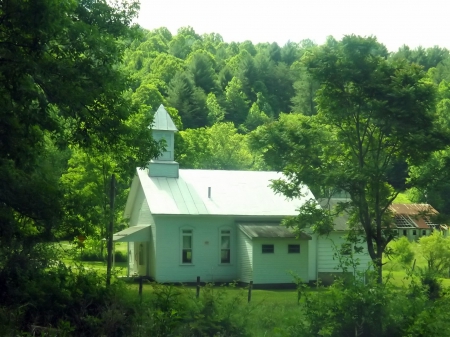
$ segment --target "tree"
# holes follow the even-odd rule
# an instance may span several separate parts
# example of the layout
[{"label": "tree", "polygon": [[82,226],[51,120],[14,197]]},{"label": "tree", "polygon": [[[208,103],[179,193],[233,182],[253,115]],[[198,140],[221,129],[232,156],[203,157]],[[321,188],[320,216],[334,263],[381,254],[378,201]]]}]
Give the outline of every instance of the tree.
[{"label": "tree", "polygon": [[187,61],[187,67],[188,71],[192,74],[195,85],[203,89],[206,93],[215,92],[217,87],[216,83],[215,74],[213,67],[213,60],[212,56],[206,53],[197,51],[197,52],[192,53]]},{"label": "tree", "polygon": [[255,158],[249,150],[246,136],[238,133],[236,128],[233,124],[229,123],[218,123],[209,128],[188,129],[180,132],[181,141],[176,150],[177,158],[181,167],[187,168],[206,169],[243,170],[253,168],[255,163]]},{"label": "tree", "polygon": [[167,100],[170,105],[178,110],[183,124],[187,128],[192,128],[205,126],[207,123],[207,118],[208,112],[206,104],[206,95],[203,90],[195,86],[189,73],[183,72],[178,72],[170,82],[168,89],[168,96]]},{"label": "tree", "polygon": [[252,106],[249,111],[246,119],[244,123],[245,129],[251,131],[257,128],[258,126],[263,124],[269,121],[270,119],[264,111],[261,111],[257,104],[258,103],[253,103]]},{"label": "tree", "polygon": [[[450,166],[450,149],[447,145],[445,149],[434,152],[428,160],[420,165],[411,166],[409,175],[409,179],[414,182],[415,187],[408,190],[408,195],[413,202],[421,202],[430,204],[439,211],[440,217],[439,221],[444,220],[450,216],[450,202],[448,195],[450,192],[449,174]],[[450,86],[448,82],[444,80],[439,84],[438,91],[438,101],[436,105],[436,110],[439,125],[448,132],[450,132]],[[445,223],[448,221],[442,221]]]},{"label": "tree", "polygon": [[101,240],[106,238],[106,229],[110,219],[110,184],[112,172],[116,178],[115,212],[114,217],[116,226],[122,223],[121,215],[127,199],[130,173],[130,167],[126,167],[125,163],[120,159],[104,151],[85,151],[79,148],[74,148],[68,163],[67,171],[61,176],[60,183],[64,193],[64,211],[63,224],[61,233],[66,237],[75,237],[79,235],[87,236],[100,243],[98,252],[99,256],[104,256],[103,251],[104,245]]},{"label": "tree", "polygon": [[411,62],[413,62],[423,66],[425,71],[427,71],[431,68],[436,67],[443,61],[449,58],[449,52],[447,49],[436,46],[426,49],[420,46],[412,51],[408,46],[404,45],[395,53],[393,53],[391,57],[395,59],[401,59],[403,58]]},{"label": "tree", "polygon": [[449,271],[450,265],[450,237],[444,237],[440,231],[435,231],[429,236],[424,236],[420,238],[419,243],[419,250],[421,254],[427,262],[428,271],[436,275],[443,276],[447,276]]},{"label": "tree", "polygon": [[145,122],[145,127],[136,132],[141,123],[135,123],[138,110],[123,94],[129,86],[129,79],[119,66],[126,46],[134,35],[130,25],[138,10],[138,3],[133,1],[81,0],[75,1],[38,0],[34,1],[3,1],[0,10],[0,103],[2,107],[0,122],[0,224],[0,288],[6,289],[20,278],[32,280],[36,268],[45,269],[48,261],[39,254],[42,250],[38,243],[52,240],[62,225],[64,194],[58,183],[58,178],[64,170],[68,158],[63,150],[70,146],[86,149],[104,149],[109,152],[122,153],[126,145],[128,160],[143,165],[158,153],[157,145],[151,138],[151,134],[147,127],[151,121],[150,115]]},{"label": "tree", "polygon": [[236,125],[242,123],[245,119],[247,115],[248,111],[248,104],[249,102],[242,88],[242,82],[234,76],[227,86],[225,91],[227,108],[227,120],[233,121]]},{"label": "tree", "polygon": [[316,91],[319,87],[319,83],[313,80],[310,73],[307,70],[305,66],[301,61],[296,61],[291,67],[291,71],[294,72],[296,80],[293,85],[294,90],[295,94],[291,99],[292,104],[291,106],[293,111],[301,113],[305,115],[312,115],[316,114],[316,103],[314,100]]},{"label": "tree", "polygon": [[214,93],[209,93],[207,97],[206,103],[208,110],[208,120],[210,125],[213,125],[224,120],[225,116],[225,111],[220,105]]},{"label": "tree", "polygon": [[[330,38],[324,46],[314,49],[304,56],[304,62],[315,80],[321,83],[316,96],[318,114],[307,118],[303,116],[297,130],[285,132],[281,127],[279,136],[290,140],[285,148],[279,148],[286,163],[284,170],[287,179],[274,182],[273,187],[276,192],[292,197],[298,196],[298,185],[307,184],[318,197],[327,197],[335,191],[347,192],[351,201],[340,205],[340,209],[350,213],[350,225],[354,234],[360,233],[364,236],[368,250],[378,274],[378,282],[382,283],[382,257],[387,244],[395,237],[394,225],[388,208],[400,191],[400,187],[391,183],[390,178],[391,172],[399,161],[412,164],[423,163],[428,159],[432,151],[443,147],[449,138],[438,128],[434,111],[434,86],[425,80],[425,74],[419,66],[402,61],[389,62],[386,48],[371,37],[345,36],[341,42]],[[317,221],[317,212],[311,212],[311,205],[307,203],[304,209],[300,208],[298,217],[287,220],[286,224],[300,229],[313,224],[309,221]],[[265,151],[265,157],[275,156],[272,144],[266,141],[277,137],[267,135],[274,126],[268,126],[259,131],[254,142]],[[324,232],[332,229],[329,216],[324,209],[322,216],[326,221],[316,223],[315,231]],[[295,139],[312,146],[301,146],[296,144]],[[297,152],[289,153],[293,149]]]}]

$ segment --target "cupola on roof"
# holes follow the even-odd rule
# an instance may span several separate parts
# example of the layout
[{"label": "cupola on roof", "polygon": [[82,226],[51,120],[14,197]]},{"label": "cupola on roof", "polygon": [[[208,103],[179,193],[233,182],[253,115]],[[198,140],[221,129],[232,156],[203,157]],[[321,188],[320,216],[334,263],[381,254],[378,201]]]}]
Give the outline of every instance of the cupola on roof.
[{"label": "cupola on roof", "polygon": [[174,131],[178,131],[170,116],[163,105],[161,104],[156,112],[154,116],[154,120],[152,126],[152,130]]}]

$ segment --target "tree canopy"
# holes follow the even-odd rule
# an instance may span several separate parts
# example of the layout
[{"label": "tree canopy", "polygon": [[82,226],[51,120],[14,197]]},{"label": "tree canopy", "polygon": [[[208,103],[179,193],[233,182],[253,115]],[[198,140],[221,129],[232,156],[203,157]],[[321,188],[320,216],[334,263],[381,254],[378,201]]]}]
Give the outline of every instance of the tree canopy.
[{"label": "tree canopy", "polygon": [[[136,36],[130,25],[138,10],[138,3],[134,1],[80,0],[74,1],[37,0],[33,1],[3,1],[0,10],[0,103],[2,107],[0,122],[0,212],[0,236],[2,261],[12,254],[28,254],[34,243],[53,238],[60,227],[66,202],[64,189],[59,185],[59,177],[65,172],[72,149],[88,152],[114,153],[116,162],[130,175],[130,166],[142,165],[159,153],[158,144],[152,140],[148,126],[151,122],[151,113],[143,114],[124,93],[132,85],[127,75],[120,67],[127,44]],[[0,261],[0,273],[4,264]]]}]

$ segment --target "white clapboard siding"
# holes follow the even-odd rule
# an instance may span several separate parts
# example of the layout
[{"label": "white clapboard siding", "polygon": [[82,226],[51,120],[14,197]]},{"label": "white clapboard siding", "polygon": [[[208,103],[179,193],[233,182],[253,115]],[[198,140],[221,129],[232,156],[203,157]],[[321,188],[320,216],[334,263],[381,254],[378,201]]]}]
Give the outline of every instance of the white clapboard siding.
[{"label": "white clapboard siding", "polygon": [[242,282],[248,283],[253,280],[253,248],[251,239],[240,230],[238,230],[238,251],[239,257],[238,255],[239,261],[239,280]]},{"label": "white clapboard siding", "polygon": [[[140,185],[134,197],[134,203],[131,209],[130,226],[147,225],[151,225],[151,237],[149,242],[149,238],[142,238],[142,241],[130,242],[129,245],[129,258],[130,274],[137,273],[144,275],[148,275],[155,278],[155,266],[156,234],[156,226],[148,204],[145,197],[142,187]],[[148,268],[145,266],[139,265],[138,256],[139,247],[142,242],[145,252],[145,258],[149,260]]]},{"label": "white clapboard siding", "polygon": [[[175,216],[162,216],[154,215],[157,226],[158,244],[156,247],[156,265],[155,280],[159,282],[195,282],[198,275],[202,281],[219,283],[233,281],[238,279],[237,268],[237,256],[236,227],[233,220],[227,217]],[[223,228],[231,230],[231,263],[227,264],[222,264],[220,260],[220,232]],[[193,264],[182,264],[182,236],[181,231],[184,229],[192,229],[193,243],[192,250]]]},{"label": "white clapboard siding", "polygon": [[[305,282],[309,281],[308,278],[308,240],[284,239],[273,238],[269,239],[258,238],[253,240],[253,282],[256,284],[294,283],[294,279],[293,274],[299,277]],[[274,244],[274,253],[262,253],[262,244]],[[300,244],[300,253],[288,253],[288,244]]]},{"label": "white clapboard siding", "polygon": [[156,230],[157,232],[156,224],[152,215],[148,204],[146,200],[147,199],[143,199],[142,206],[139,215],[138,225],[151,225],[151,235],[150,242],[145,242],[145,251],[146,259],[148,259],[148,276],[155,278],[156,276],[156,236],[157,238]]},{"label": "white clapboard siding", "polygon": [[142,188],[139,184],[139,186],[134,199],[134,202],[131,208],[130,221],[129,223],[130,227],[138,225],[139,223],[140,214],[143,203],[145,199],[145,196]]},{"label": "white clapboard siding", "polygon": [[[334,257],[336,247],[340,250],[341,244],[346,242],[343,236],[347,233],[343,232],[333,232],[326,236],[318,237],[318,272],[342,272],[342,270],[338,269],[339,262],[337,258]],[[365,271],[369,268],[371,259],[367,251],[367,246],[365,242],[361,243],[364,248],[363,253],[358,254],[354,254],[354,258],[357,259],[359,264],[357,268],[358,271]],[[354,271],[350,267],[348,271]]]},{"label": "white clapboard siding", "polygon": [[317,280],[317,269],[318,265],[317,260],[317,251],[318,235],[311,232],[306,233],[312,237],[312,238],[313,239],[308,242],[308,281],[313,281]]}]

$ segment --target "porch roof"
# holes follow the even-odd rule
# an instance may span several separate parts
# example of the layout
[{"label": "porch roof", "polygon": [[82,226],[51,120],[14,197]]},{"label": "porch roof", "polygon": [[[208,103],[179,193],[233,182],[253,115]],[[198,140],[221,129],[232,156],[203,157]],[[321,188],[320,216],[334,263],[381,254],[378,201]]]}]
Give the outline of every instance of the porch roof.
[{"label": "porch roof", "polygon": [[113,234],[113,241],[116,242],[145,242],[150,241],[150,225],[137,225],[139,226],[134,226]]}]

